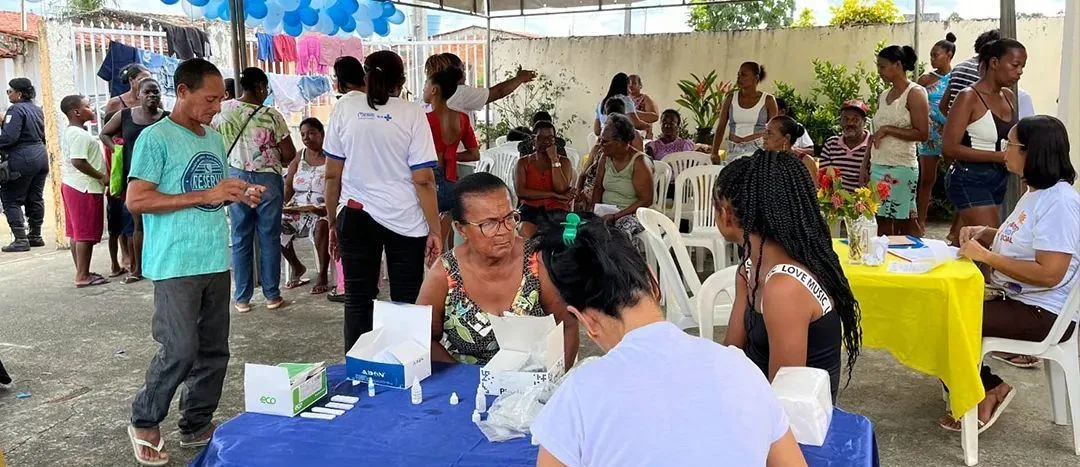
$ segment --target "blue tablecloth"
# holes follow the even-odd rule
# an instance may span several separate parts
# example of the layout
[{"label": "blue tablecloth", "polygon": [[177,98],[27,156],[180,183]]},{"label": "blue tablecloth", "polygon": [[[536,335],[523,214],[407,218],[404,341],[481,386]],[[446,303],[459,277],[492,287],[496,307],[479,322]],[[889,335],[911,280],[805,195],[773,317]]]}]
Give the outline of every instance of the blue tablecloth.
[{"label": "blue tablecloth", "polygon": [[[366,397],[366,385],[354,386],[344,379],[344,365],[331,366],[327,371],[331,394],[355,395],[361,398],[353,410],[331,421],[244,413],[222,424],[205,450],[192,462],[190,466],[261,466],[340,465],[477,466],[534,466],[538,448],[531,445],[528,437],[491,444],[471,421],[475,392],[479,378],[477,366],[435,364],[433,375],[422,382],[424,401],[421,405],[411,405],[409,391],[379,388],[374,399]],[[810,466],[878,466],[877,446],[870,420],[835,408],[833,421],[825,445],[821,447],[801,446]],[[450,393],[456,391],[462,403],[455,406],[449,404]]]}]

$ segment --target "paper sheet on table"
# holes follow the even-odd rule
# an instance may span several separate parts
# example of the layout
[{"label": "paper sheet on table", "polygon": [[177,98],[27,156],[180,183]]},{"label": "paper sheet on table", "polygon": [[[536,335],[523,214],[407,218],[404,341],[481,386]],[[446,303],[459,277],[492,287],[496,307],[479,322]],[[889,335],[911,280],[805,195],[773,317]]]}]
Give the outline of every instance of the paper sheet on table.
[{"label": "paper sheet on table", "polygon": [[958,248],[952,247],[940,240],[924,240],[925,248],[890,248],[889,253],[908,261],[907,263],[891,261],[887,269],[889,272],[915,274],[928,272],[940,265],[958,258]]},{"label": "paper sheet on table", "polygon": [[597,203],[594,207],[594,213],[598,216],[602,217],[609,214],[614,214],[619,212],[620,210],[617,206],[609,204]]}]

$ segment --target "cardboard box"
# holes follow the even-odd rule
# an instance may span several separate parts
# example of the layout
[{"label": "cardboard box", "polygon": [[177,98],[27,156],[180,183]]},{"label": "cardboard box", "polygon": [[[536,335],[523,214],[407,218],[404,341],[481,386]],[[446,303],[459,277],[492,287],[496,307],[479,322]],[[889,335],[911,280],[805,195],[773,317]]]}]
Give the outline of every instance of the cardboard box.
[{"label": "cardboard box", "polygon": [[[502,393],[521,390],[546,381],[554,380],[564,373],[565,360],[562,322],[556,325],[554,317],[550,315],[542,317],[509,315],[505,316],[489,316],[496,339],[500,349],[496,354],[480,371],[481,385],[486,394],[498,396]],[[535,371],[519,371],[530,359],[530,355],[543,363],[543,370]]]},{"label": "cardboard box", "polygon": [[822,446],[827,436],[833,415],[833,407],[831,395],[831,380],[828,372],[819,368],[797,367],[781,367],[772,381],[772,387],[789,418],[792,432],[798,443],[813,446]]},{"label": "cardboard box", "polygon": [[255,364],[246,364],[244,377],[245,411],[250,412],[291,417],[303,411],[327,394],[327,380],[324,362],[317,363],[283,363],[275,366]]},{"label": "cardboard box", "polygon": [[415,378],[421,381],[431,375],[431,306],[426,306],[374,301],[373,330],[362,335],[346,355],[346,373],[348,378],[366,383],[369,377],[378,385],[404,389],[410,388]]}]

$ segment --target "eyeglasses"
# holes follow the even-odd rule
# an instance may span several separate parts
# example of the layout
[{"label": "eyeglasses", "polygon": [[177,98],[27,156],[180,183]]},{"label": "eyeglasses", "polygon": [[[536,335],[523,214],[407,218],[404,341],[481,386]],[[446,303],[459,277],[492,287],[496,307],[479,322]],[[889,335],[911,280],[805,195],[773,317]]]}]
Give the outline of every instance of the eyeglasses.
[{"label": "eyeglasses", "polygon": [[478,227],[483,235],[490,237],[496,235],[500,232],[500,228],[504,228],[508,231],[512,231],[516,229],[521,220],[520,213],[516,210],[511,212],[501,219],[495,220],[486,220],[478,223],[465,221],[465,224],[472,225]]},{"label": "eyeglasses", "polygon": [[1011,143],[1007,138],[1000,141],[999,146],[1003,152],[1009,147],[1014,146],[1018,147],[1022,149],[1026,148],[1026,145],[1019,143]]}]

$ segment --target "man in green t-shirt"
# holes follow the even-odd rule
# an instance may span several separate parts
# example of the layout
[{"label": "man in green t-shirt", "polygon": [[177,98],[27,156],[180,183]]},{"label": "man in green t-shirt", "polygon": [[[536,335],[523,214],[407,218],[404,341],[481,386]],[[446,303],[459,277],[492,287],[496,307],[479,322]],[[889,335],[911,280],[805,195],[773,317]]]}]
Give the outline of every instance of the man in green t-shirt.
[{"label": "man in green t-shirt", "polygon": [[149,364],[144,385],[134,398],[129,433],[138,462],[156,466],[167,460],[158,424],[165,418],[177,388],[183,383],[180,399],[181,447],[206,445],[213,433],[212,417],[220,398],[229,358],[229,314],[230,292],[228,230],[224,207],[226,203],[258,204],[264,187],[225,177],[225,150],[222,136],[207,125],[219,110],[226,91],[220,71],[207,60],[191,59],[178,65],[175,75],[177,101],[171,114],[143,131],[133,151],[126,202],[133,215],[142,215],[144,224],[143,274],[155,282],[152,334],[161,347]]}]

